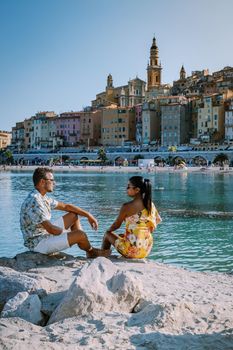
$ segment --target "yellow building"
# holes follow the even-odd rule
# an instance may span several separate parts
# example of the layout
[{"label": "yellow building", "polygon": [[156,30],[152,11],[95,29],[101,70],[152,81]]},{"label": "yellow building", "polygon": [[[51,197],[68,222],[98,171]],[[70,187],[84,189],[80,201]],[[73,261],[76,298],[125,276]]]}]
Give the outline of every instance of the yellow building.
[{"label": "yellow building", "polygon": [[224,104],[224,98],[223,94],[219,94],[215,94],[207,95],[203,96],[202,102],[199,106],[198,111],[198,117],[197,126],[198,138],[204,142],[215,142],[220,141],[224,139],[224,121],[225,117]]},{"label": "yellow building", "polygon": [[103,109],[102,120],[102,132],[101,143],[105,146],[109,145],[118,146],[123,146],[125,141],[135,141],[135,131],[136,133],[135,124],[135,113],[133,109],[127,108],[107,108]]},{"label": "yellow building", "polygon": [[32,117],[32,118],[24,120],[24,128],[25,132],[24,137],[24,141],[25,149],[30,149],[31,147],[32,138],[33,128],[33,121],[34,117]]},{"label": "yellow building", "polygon": [[3,149],[4,149],[9,145],[11,144],[11,136],[12,136],[10,132],[4,131],[0,131],[0,150]]}]

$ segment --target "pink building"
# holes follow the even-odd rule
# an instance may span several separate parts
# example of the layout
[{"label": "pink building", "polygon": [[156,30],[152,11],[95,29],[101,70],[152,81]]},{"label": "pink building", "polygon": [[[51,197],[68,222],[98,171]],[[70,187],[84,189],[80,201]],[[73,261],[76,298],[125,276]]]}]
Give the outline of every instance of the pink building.
[{"label": "pink building", "polygon": [[61,114],[60,115],[60,116],[55,119],[56,133],[56,135],[61,137],[62,138],[64,142],[64,146],[76,146],[80,141],[80,118],[82,114],[82,112],[66,112]]}]

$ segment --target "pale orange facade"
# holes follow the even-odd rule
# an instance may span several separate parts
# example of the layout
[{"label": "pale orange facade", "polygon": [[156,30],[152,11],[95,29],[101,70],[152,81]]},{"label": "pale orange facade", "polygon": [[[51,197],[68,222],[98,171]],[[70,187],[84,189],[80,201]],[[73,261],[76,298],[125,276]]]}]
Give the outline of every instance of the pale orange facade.
[{"label": "pale orange facade", "polygon": [[95,111],[88,111],[80,112],[80,141],[88,147],[91,146],[95,146],[99,144],[101,140],[101,124],[102,110],[97,110]]},{"label": "pale orange facade", "polygon": [[9,132],[4,131],[0,131],[0,149],[5,149],[9,144],[10,146],[11,140],[11,133]]},{"label": "pale orange facade", "polygon": [[135,113],[133,109],[125,108],[115,108],[109,109],[105,108],[107,109],[103,109],[102,120],[102,134],[101,143],[105,146],[110,145],[119,146],[123,146],[125,141],[134,141],[135,139],[136,128],[135,125]]}]

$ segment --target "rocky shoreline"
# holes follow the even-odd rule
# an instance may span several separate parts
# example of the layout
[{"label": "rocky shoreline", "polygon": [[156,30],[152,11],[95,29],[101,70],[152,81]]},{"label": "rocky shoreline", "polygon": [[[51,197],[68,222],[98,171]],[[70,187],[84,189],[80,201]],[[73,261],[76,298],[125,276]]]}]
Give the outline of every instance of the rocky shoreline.
[{"label": "rocky shoreline", "polygon": [[222,349],[233,349],[233,307],[232,288],[233,276],[228,274],[194,272],[172,266],[161,264],[148,260],[128,260],[114,256],[110,259],[102,258],[91,260],[78,258],[62,253],[50,256],[27,252],[18,255],[14,258],[0,258],[0,349],[44,349],[154,349],[162,350],[175,349]]}]

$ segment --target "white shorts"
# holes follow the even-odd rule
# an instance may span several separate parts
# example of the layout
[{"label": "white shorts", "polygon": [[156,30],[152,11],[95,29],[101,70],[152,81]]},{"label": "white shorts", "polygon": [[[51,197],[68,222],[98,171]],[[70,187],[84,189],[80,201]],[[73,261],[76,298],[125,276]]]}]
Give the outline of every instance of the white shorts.
[{"label": "white shorts", "polygon": [[41,253],[44,254],[48,254],[58,252],[66,249],[70,247],[67,234],[68,230],[65,229],[64,224],[63,217],[60,217],[60,218],[53,222],[53,224],[63,229],[62,233],[58,235],[51,235],[44,238],[43,238],[33,250],[35,252]]}]

